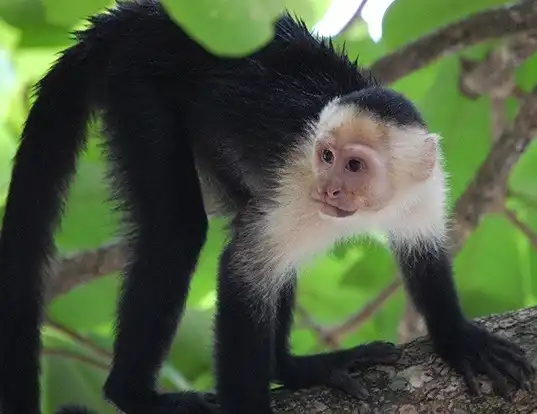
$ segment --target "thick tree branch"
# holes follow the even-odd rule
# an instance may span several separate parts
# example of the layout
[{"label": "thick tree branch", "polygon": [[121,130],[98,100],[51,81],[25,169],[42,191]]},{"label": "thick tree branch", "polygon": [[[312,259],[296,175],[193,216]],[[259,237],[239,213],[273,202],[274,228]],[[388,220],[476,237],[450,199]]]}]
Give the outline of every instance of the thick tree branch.
[{"label": "thick tree branch", "polygon": [[[534,413],[537,409],[537,393],[520,390],[512,393],[512,402],[493,396],[488,380],[480,382],[483,397],[471,398],[462,380],[437,357],[431,351],[431,344],[427,339],[421,338],[403,346],[403,358],[394,366],[370,368],[363,377],[370,393],[369,399],[362,401],[358,401],[339,391],[319,387],[292,392],[281,388],[273,392],[273,406],[277,413],[313,414],[372,413],[397,413],[416,414],[420,413],[465,414],[485,413],[496,414]],[[517,343],[524,349],[533,365],[537,365],[537,307],[499,315],[495,315],[480,319],[488,329]],[[533,388],[537,385],[534,379]]]},{"label": "thick tree branch", "polygon": [[413,72],[426,66],[445,55],[453,53],[465,47],[477,44],[486,40],[537,30],[537,1],[522,1],[509,6],[504,6],[474,14],[463,20],[454,23],[421,38],[380,59],[371,66],[371,71],[377,78],[386,83],[391,83]]}]

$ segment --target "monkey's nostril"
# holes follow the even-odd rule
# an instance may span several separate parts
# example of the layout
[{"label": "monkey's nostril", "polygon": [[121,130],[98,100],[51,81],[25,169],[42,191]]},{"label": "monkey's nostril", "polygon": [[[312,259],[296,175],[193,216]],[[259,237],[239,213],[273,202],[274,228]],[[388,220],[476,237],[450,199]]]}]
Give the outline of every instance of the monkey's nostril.
[{"label": "monkey's nostril", "polygon": [[328,191],[328,195],[333,198],[338,197],[340,195],[341,191],[342,190],[335,190],[331,191]]}]

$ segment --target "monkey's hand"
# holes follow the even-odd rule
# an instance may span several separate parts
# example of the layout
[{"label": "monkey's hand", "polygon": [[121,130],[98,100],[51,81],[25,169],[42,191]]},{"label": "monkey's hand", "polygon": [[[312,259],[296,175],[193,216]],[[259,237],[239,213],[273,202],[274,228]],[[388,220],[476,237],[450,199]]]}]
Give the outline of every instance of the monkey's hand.
[{"label": "monkey's hand", "polygon": [[480,373],[488,376],[496,393],[508,399],[508,381],[512,382],[517,388],[529,389],[528,382],[535,371],[526,357],[524,352],[518,345],[493,334],[483,328],[467,321],[459,332],[449,335],[432,335],[433,340],[437,353],[447,361],[455,371],[461,375],[473,395],[480,395],[479,386],[475,375]]},{"label": "monkey's hand", "polygon": [[278,379],[286,388],[293,389],[308,388],[314,386],[322,385],[339,389],[359,399],[366,399],[369,394],[365,385],[356,375],[362,370],[377,365],[392,365],[400,359],[402,350],[393,343],[378,341],[341,351],[307,356],[295,356],[289,355],[279,366]]}]

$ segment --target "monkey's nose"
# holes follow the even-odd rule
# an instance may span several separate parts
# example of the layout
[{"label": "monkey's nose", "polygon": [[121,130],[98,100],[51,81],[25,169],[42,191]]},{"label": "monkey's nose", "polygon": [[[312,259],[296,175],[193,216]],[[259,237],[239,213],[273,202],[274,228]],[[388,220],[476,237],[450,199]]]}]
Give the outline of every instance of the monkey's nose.
[{"label": "monkey's nose", "polygon": [[338,198],[341,194],[341,190],[339,189],[327,189],[326,191],[326,195],[330,198]]}]

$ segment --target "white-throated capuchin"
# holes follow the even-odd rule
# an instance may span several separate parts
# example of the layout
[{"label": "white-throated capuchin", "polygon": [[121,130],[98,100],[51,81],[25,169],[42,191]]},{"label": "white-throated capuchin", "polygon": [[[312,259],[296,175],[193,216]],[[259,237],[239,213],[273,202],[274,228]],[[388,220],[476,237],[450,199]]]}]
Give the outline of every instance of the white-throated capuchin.
[{"label": "white-throated capuchin", "polygon": [[[78,42],[67,49],[38,84],[37,97],[29,114],[15,159],[0,241],[0,399],[4,414],[39,414],[39,332],[42,276],[53,250],[53,234],[79,154],[84,147],[86,122],[93,113],[103,118],[115,194],[126,214],[131,259],[125,270],[125,280],[119,305],[113,363],[103,391],[107,399],[127,414],[189,414],[194,413],[271,414],[269,383],[275,380],[292,389],[320,385],[339,388],[361,399],[367,395],[363,385],[349,375],[348,369],[395,362],[401,353],[394,344],[377,342],[337,352],[297,357],[290,352],[288,341],[295,293],[296,271],[310,256],[322,252],[336,241],[374,230],[388,234],[409,292],[426,321],[435,349],[464,379],[473,393],[478,392],[475,374],[486,373],[499,393],[507,395],[509,381],[522,388],[533,370],[520,348],[469,322],[461,311],[452,277],[452,267],[444,246],[446,189],[438,137],[430,133],[415,107],[406,98],[379,84],[327,41],[314,38],[303,24],[284,14],[277,22],[274,40],[250,56],[232,59],[210,55],[172,21],[157,1],[120,2],[116,7],[91,19],[91,26],[78,34]],[[210,190],[221,196],[223,212],[232,213],[230,238],[220,258],[216,326],[216,379],[221,412],[209,400],[194,392],[160,395],[155,390],[156,378],[181,315],[193,271],[206,238],[208,221],[202,197]],[[62,412],[84,412],[73,407]]]}]

